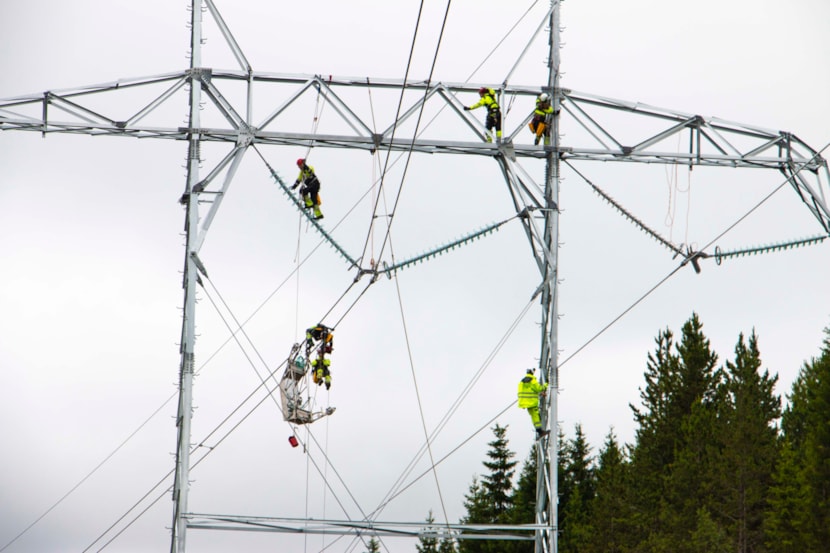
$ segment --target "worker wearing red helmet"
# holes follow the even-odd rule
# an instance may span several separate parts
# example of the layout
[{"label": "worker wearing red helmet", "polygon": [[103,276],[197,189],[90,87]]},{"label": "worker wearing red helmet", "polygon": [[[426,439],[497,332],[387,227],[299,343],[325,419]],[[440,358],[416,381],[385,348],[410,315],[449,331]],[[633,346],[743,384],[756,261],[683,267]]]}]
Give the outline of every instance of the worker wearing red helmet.
[{"label": "worker wearing red helmet", "polygon": [[313,209],[313,213],[314,219],[322,219],[323,215],[320,209],[321,200],[319,196],[320,182],[314,171],[313,167],[306,164],[305,159],[301,158],[297,160],[297,165],[300,169],[300,173],[291,188],[294,189],[301,184],[300,194],[304,202],[304,207]]},{"label": "worker wearing red helmet", "polygon": [[487,115],[485,121],[485,128],[487,129],[486,140],[492,143],[492,137],[490,133],[494,128],[498,142],[502,138],[501,121],[501,111],[496,96],[495,90],[490,88],[482,87],[479,91],[480,100],[471,106],[464,106],[465,111],[473,110],[483,106],[487,107]]}]

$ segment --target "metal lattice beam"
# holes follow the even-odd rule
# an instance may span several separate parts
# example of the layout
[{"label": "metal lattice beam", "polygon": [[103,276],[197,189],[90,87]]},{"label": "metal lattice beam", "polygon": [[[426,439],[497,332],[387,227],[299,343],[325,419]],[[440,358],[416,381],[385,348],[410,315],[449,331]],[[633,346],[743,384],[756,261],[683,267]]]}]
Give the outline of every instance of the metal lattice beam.
[{"label": "metal lattice beam", "polygon": [[[546,90],[552,94],[556,111],[550,147],[516,143],[530,116],[505,117],[504,144],[488,144],[480,119],[464,110],[456,95],[473,95],[480,87],[497,88],[505,106],[517,98],[533,99],[541,90],[539,86],[382,79],[254,72],[211,0],[191,0],[191,65],[182,71],[0,100],[0,131],[15,131],[163,139],[188,142],[187,177],[181,203],[187,207],[184,294],[178,416],[172,552],[185,552],[187,528],[353,534],[370,530],[379,535],[432,536],[414,523],[313,521],[197,514],[188,513],[189,449],[195,333],[195,296],[199,249],[248,147],[258,145],[316,147],[485,156],[497,159],[542,278],[534,296],[539,296],[542,309],[539,368],[542,379],[552,386],[541,412],[551,435],[537,446],[536,524],[515,526],[446,526],[455,539],[535,539],[537,553],[557,553],[558,438],[557,419],[558,372],[557,351],[558,192],[561,162],[601,161],[779,170],[826,232],[830,234],[830,176],[825,158],[793,134],[563,89],[559,85],[559,0],[553,0],[545,21],[551,33]],[[202,4],[213,17],[239,65],[239,70],[220,70],[201,65]],[[381,132],[374,132],[365,105],[350,98],[356,90],[410,94],[399,115],[381,122]],[[297,132],[290,129],[298,105],[309,100],[324,102],[344,130],[324,133]],[[457,123],[450,135],[435,139],[423,133],[413,138],[397,139],[395,133],[424,110]],[[204,179],[199,174],[201,143],[226,143],[230,151]],[[546,164],[544,185],[535,184],[518,160],[542,160]],[[186,126],[170,125],[167,108],[174,105],[176,121],[185,98],[190,111]],[[255,121],[252,106],[265,106],[265,115]],[[200,202],[208,205],[206,217],[199,217]],[[640,123],[648,119],[648,132]]]},{"label": "metal lattice beam", "polygon": [[[403,80],[245,72],[195,67],[179,72],[35,94],[0,100],[0,130],[167,139],[186,141],[197,135],[200,142],[335,148],[371,151],[382,149],[433,154],[460,154],[519,159],[546,159],[550,154],[567,161],[604,161],[778,170],[792,179],[792,185],[826,232],[830,227],[830,174],[826,160],[795,134],[558,88],[554,96],[562,107],[556,121],[569,139],[544,147],[512,142],[524,129],[528,117],[511,123],[505,118],[506,144],[488,144],[481,122],[463,110],[457,94],[470,94],[491,83],[426,82],[417,80]],[[372,132],[366,108],[344,98],[347,92],[354,89],[399,91],[403,88],[418,94],[397,119],[382,123],[383,132]],[[216,116],[208,123],[187,127],[141,124],[170,103],[177,102],[197,82]],[[282,127],[299,99],[320,96],[350,132],[330,133],[292,132]],[[429,106],[443,118],[457,118],[464,124],[447,138],[394,138],[394,131],[407,123],[414,114]],[[124,90],[145,91],[146,99],[137,103],[126,118],[113,113],[125,109],[116,96]],[[526,85],[510,85],[499,88],[502,98],[534,97],[540,88]],[[247,105],[236,106],[224,90],[240,83],[247,87]],[[250,104],[267,105],[274,105],[260,122],[252,121]],[[638,137],[625,136],[633,128],[639,128],[645,118],[654,129]],[[287,99],[274,106],[275,91],[260,86],[277,87]],[[681,141],[689,143],[681,152],[675,145]]]}]

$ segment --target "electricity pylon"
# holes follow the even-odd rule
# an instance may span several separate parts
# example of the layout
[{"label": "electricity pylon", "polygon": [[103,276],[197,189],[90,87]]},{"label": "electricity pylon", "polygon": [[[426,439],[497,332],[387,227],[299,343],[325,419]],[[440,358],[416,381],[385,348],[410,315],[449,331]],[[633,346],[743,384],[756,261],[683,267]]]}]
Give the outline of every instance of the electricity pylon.
[{"label": "electricity pylon", "polygon": [[[174,512],[171,552],[185,552],[188,528],[232,529],[242,527],[271,531],[354,533],[369,527],[378,535],[418,534],[423,523],[399,524],[377,522],[316,521],[316,528],[299,527],[302,521],[268,518],[203,515],[189,512],[188,501],[197,280],[204,269],[199,258],[199,250],[245,154],[252,146],[295,146],[482,156],[493,158],[499,166],[522,224],[541,278],[535,293],[542,307],[539,367],[542,381],[549,382],[551,390],[541,408],[543,423],[551,432],[536,448],[538,461],[536,523],[516,526],[448,525],[463,540],[475,529],[477,538],[519,539],[533,530],[537,552],[557,553],[558,439],[557,285],[559,226],[559,186],[561,163],[605,161],[779,170],[816,219],[824,236],[830,234],[828,171],[826,160],[796,135],[573,91],[560,87],[560,0],[552,0],[544,21],[549,29],[548,74],[544,86],[489,83],[442,82],[267,73],[254,72],[212,0],[191,0],[190,66],[183,71],[0,100],[0,130],[163,139],[187,142],[187,175],[181,201],[186,209],[186,239],[175,481],[173,486]],[[455,97],[459,93],[474,93],[481,87],[496,88],[501,99],[529,99],[545,91],[553,98],[554,113],[550,145],[538,146],[514,142],[524,129],[531,115],[506,126],[503,141],[487,142],[485,130]],[[420,97],[376,133],[361,110],[345,98],[344,91],[357,88],[415,92]],[[294,105],[309,95],[315,95],[336,113],[344,131],[334,134],[292,132],[281,126]],[[427,105],[436,105],[463,130],[447,140],[396,137],[395,131],[413,120]],[[240,67],[235,70],[216,69],[202,65],[203,13],[212,16]],[[146,122],[183,97],[188,97],[189,115],[186,128]],[[127,119],[108,115],[117,111],[100,100],[107,96],[118,102],[120,93],[126,90],[146,92],[146,100],[134,106]],[[200,173],[202,144],[228,144],[228,153],[204,177]],[[630,122],[647,118],[660,129],[633,142],[620,137]],[[527,159],[544,160],[544,183],[538,185],[519,161]],[[668,243],[664,244],[695,266],[710,253],[689,251]],[[275,105],[264,89],[290,90],[281,103]],[[668,140],[688,137],[688,148],[681,152],[666,146]],[[254,121],[253,102],[271,106],[266,117]],[[571,128],[578,141],[565,143],[560,132],[563,127]],[[245,98],[240,103],[228,90],[242,86]],[[359,271],[379,273],[378,267],[359,266]],[[204,124],[205,114],[213,116],[220,124]],[[542,24],[530,40],[541,34]]]}]

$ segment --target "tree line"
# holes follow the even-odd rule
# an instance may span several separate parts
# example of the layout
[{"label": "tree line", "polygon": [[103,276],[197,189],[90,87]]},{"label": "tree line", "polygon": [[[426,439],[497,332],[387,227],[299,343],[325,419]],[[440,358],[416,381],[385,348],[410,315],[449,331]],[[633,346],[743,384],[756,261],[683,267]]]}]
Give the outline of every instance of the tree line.
[{"label": "tree line", "polygon": [[[763,370],[757,336],[754,331],[747,337],[740,333],[732,358],[720,365],[696,313],[683,326],[678,341],[668,328],[657,333],[654,350],[647,357],[644,388],[640,388],[640,405],[630,405],[636,425],[634,444],[621,444],[611,428],[596,455],[578,423],[571,438],[560,433],[558,548],[564,553],[814,553],[827,552],[830,542],[830,328],[826,329],[820,355],[803,363],[784,405],[774,389],[778,378]],[[463,503],[467,513],[459,522],[467,524],[534,524],[537,462],[533,447],[520,468],[506,437],[506,428],[495,424],[482,475],[474,475]],[[533,553],[534,541],[454,539],[452,532],[442,530],[430,511],[424,527],[434,531],[416,544],[417,553]],[[376,539],[370,548],[379,551]]]}]

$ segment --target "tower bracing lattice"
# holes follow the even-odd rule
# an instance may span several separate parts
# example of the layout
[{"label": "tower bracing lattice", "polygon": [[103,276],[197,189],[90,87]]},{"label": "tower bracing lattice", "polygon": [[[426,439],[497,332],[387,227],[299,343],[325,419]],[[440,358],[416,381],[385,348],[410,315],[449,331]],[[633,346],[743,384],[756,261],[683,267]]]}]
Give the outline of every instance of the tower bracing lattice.
[{"label": "tower bracing lattice", "polygon": [[[205,271],[198,254],[242,159],[250,150],[285,146],[491,157],[504,178],[540,275],[535,295],[542,307],[539,358],[540,379],[552,388],[541,410],[543,423],[551,434],[536,447],[538,465],[535,524],[522,525],[447,525],[458,539],[536,539],[536,552],[557,553],[558,379],[558,306],[559,180],[563,164],[575,166],[589,162],[620,162],[778,171],[818,223],[817,232],[822,238],[830,234],[830,176],[825,158],[794,134],[599,96],[560,86],[560,1],[553,0],[544,19],[549,32],[547,74],[537,83],[522,85],[488,82],[453,82],[309,74],[285,74],[254,71],[212,0],[192,0],[190,66],[180,71],[0,100],[0,130],[166,140],[187,142],[186,181],[180,202],[186,207],[186,243],[175,481],[172,552],[185,552],[188,529],[212,529],[302,533],[397,535],[423,536],[422,523],[324,520],[313,521],[268,517],[192,513],[188,503],[197,284]],[[552,94],[554,113],[550,144],[541,146],[519,142],[532,114],[506,117],[503,139],[491,143],[477,113],[464,111],[463,99],[473,97],[481,87],[496,89],[503,106],[515,101],[530,105],[541,92]],[[209,67],[202,62],[202,17],[213,17],[240,68],[232,70]],[[298,129],[290,123],[293,108],[306,102],[321,102],[343,131],[327,134]],[[399,95],[404,101],[396,116],[378,123],[371,121],[364,102],[355,100],[355,91]],[[357,276],[388,274],[407,265],[373,265],[339,245],[320,224],[313,225],[346,258]],[[400,129],[411,129],[424,111],[454,123],[438,139],[426,133],[408,135]],[[201,172],[201,146],[212,143],[227,146],[225,156],[205,173]],[[186,126],[169,122],[168,113],[178,112],[185,98],[189,109]],[[523,162],[541,159],[545,168],[543,178],[532,175]],[[651,131],[631,140],[630,129],[646,118]],[[702,254],[666,244],[696,266]],[[272,171],[276,182],[290,195],[286,181]],[[426,258],[444,248],[439,248],[420,256]]]}]

